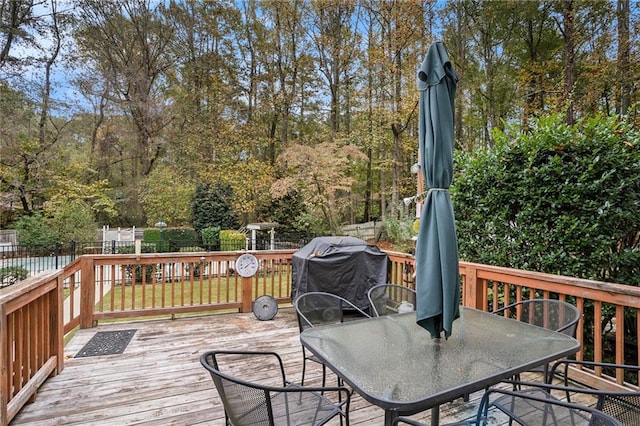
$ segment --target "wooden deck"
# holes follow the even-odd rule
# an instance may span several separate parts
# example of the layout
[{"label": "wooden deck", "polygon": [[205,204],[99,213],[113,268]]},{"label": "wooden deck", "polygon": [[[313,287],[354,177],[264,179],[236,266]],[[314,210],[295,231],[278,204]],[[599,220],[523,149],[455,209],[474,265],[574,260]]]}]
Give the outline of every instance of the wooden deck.
[{"label": "wooden deck", "polygon": [[[65,369],[57,376],[49,378],[39,391],[34,402],[26,405],[10,425],[194,425],[199,424],[224,425],[224,412],[210,376],[199,363],[199,357],[206,350],[217,348],[256,349],[277,351],[283,357],[289,380],[300,381],[302,356],[295,314],[292,308],[281,308],[275,319],[270,321],[259,321],[251,314],[225,314],[165,320],[149,320],[101,325],[96,328],[80,330],[65,347]],[[97,331],[121,330],[136,329],[135,334],[123,354],[75,358],[75,356]],[[384,417],[383,411],[354,394],[349,417],[352,425],[382,425]],[[443,424],[471,418],[474,414],[482,392],[476,392],[467,403],[459,399],[442,406],[440,419]],[[321,369],[312,363],[307,372],[311,384],[319,384]],[[428,412],[412,417],[428,422],[430,417]],[[330,425],[340,424],[337,420]]]}]

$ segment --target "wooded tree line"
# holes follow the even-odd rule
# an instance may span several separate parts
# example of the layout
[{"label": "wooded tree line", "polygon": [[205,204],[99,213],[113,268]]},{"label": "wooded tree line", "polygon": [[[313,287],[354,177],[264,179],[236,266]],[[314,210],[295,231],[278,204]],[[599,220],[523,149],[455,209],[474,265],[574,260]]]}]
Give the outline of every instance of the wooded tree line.
[{"label": "wooded tree line", "polygon": [[460,79],[456,100],[456,148],[466,151],[493,147],[493,132],[517,122],[526,133],[532,118],[563,112],[567,123],[596,114],[626,116],[634,128],[638,123],[640,4],[628,0],[588,1],[568,0],[556,1],[262,0],[168,0],[0,0],[0,193],[26,213],[43,211],[46,216],[71,205],[91,212],[99,224],[148,226],[162,219],[171,226],[191,225],[191,202],[196,185],[232,185],[234,210],[242,222],[278,220],[292,230],[319,232],[336,231],[340,224],[401,215],[403,198],[416,194],[415,176],[408,171],[417,158],[417,101],[416,72],[432,41],[444,40]]}]

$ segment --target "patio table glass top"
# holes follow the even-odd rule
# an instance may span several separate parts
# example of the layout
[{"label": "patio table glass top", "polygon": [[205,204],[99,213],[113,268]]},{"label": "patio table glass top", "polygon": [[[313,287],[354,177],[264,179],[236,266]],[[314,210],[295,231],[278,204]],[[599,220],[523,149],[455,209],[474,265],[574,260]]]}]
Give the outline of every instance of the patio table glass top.
[{"label": "patio table glass top", "polygon": [[319,358],[365,399],[387,411],[387,417],[391,418],[399,413],[410,414],[417,413],[494,384],[515,374],[577,352],[580,342],[567,335],[474,309],[461,307],[461,317],[454,322],[453,333],[449,339],[432,339],[428,333],[416,324],[415,312],[386,316],[306,329],[300,336],[302,344]]}]

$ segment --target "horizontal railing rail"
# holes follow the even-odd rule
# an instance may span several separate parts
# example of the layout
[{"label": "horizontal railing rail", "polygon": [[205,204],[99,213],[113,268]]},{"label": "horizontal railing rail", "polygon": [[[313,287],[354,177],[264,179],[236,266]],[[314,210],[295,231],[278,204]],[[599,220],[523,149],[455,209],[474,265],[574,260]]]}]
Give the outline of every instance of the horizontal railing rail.
[{"label": "horizontal railing rail", "polygon": [[[10,419],[28,392],[19,390],[28,388],[31,395],[47,376],[62,369],[63,335],[77,327],[88,328],[103,320],[228,311],[251,312],[253,300],[262,295],[271,295],[282,304],[290,304],[292,275],[291,257],[295,250],[253,251],[261,266],[254,277],[242,278],[235,271],[235,261],[242,252],[219,252],[87,255],[80,256],[60,270],[41,274],[22,283],[0,290],[0,327],[2,347],[2,420]],[[567,301],[578,307],[583,314],[576,337],[583,345],[576,359],[633,364],[640,364],[637,348],[639,323],[637,310],[640,305],[640,289],[636,287],[464,262],[460,262],[462,304],[486,311],[493,311],[507,304],[534,298],[554,298]],[[388,282],[415,288],[414,257],[405,253],[388,252],[389,258]],[[638,388],[619,373],[596,370],[575,370],[575,377],[595,387],[618,386]],[[25,347],[47,347],[49,352],[30,355]],[[29,330],[25,335],[16,335],[16,328]],[[25,371],[34,378],[29,381]]]}]

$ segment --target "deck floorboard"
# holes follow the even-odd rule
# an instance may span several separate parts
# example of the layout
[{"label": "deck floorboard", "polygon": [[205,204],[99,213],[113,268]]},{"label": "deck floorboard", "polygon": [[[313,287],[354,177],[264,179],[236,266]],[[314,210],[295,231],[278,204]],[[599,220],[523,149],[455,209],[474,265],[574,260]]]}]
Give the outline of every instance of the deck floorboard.
[{"label": "deck floorboard", "polygon": [[[10,425],[224,425],[224,411],[210,376],[200,364],[199,356],[208,349],[258,349],[275,351],[282,356],[289,380],[300,382],[302,367],[302,355],[296,318],[292,308],[282,308],[272,321],[259,321],[251,314],[225,314],[183,318],[172,320],[148,320],[102,324],[96,328],[79,330],[65,348],[65,368],[59,375],[49,378],[41,388],[32,403],[26,404]],[[74,358],[97,331],[125,330],[137,329],[123,354]],[[351,425],[382,425],[384,417],[383,410],[370,404],[354,393],[350,411]],[[471,395],[468,402],[458,399],[441,407],[440,419],[442,424],[468,419],[475,413],[482,391]],[[321,371],[319,365],[309,362],[306,384],[319,386]],[[427,412],[412,417],[428,423],[431,415]],[[334,384],[336,379],[330,375],[327,383]],[[329,425],[338,425],[340,421],[336,420]]]}]

